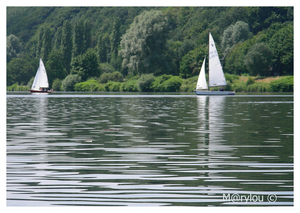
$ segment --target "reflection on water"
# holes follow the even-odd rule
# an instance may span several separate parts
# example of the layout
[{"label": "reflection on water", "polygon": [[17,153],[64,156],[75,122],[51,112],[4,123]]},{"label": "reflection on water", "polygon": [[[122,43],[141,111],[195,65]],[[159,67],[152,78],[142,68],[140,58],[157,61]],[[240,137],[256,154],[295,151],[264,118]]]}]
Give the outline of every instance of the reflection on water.
[{"label": "reflection on water", "polygon": [[[172,96],[94,96],[51,95],[47,96],[7,95],[7,206],[86,205],[123,206],[166,206],[171,205],[194,206],[263,205],[293,205],[293,97],[230,97]],[[246,196],[250,195],[255,196],[253,201],[233,200],[233,195]],[[269,202],[268,194],[275,194],[276,202]]]}]

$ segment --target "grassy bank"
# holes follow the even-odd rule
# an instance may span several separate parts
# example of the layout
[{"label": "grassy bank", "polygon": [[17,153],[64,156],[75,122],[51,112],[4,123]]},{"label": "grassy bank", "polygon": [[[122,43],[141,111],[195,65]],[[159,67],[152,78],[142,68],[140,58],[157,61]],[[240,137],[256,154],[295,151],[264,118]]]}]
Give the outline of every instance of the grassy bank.
[{"label": "grassy bank", "polygon": [[[151,74],[145,74],[141,76],[134,76],[127,79],[115,78],[108,78],[105,82],[103,78],[95,79],[90,79],[84,82],[76,83],[73,87],[73,91],[104,91],[137,92],[139,91],[144,92],[194,92],[198,76],[195,76],[187,79],[183,79],[177,76],[167,75],[158,76],[156,77]],[[238,75],[225,74],[227,82],[226,90],[241,92],[293,92],[294,88],[294,80],[293,76],[271,77],[236,76]],[[29,86],[20,86],[16,84],[7,87],[7,91],[29,91]],[[216,90],[219,88],[209,88]],[[61,86],[59,90],[63,90]]]}]

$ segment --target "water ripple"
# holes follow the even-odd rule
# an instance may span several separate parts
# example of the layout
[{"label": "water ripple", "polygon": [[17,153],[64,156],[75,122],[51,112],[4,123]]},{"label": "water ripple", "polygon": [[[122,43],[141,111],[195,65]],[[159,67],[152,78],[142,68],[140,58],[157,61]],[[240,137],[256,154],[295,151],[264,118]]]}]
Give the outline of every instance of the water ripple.
[{"label": "water ripple", "polygon": [[[47,96],[7,95],[7,206],[47,206],[51,205],[94,206],[219,206],[237,205],[276,206],[294,205],[293,190],[294,181],[293,142],[293,97],[282,96],[278,97],[268,96],[230,97],[203,97],[191,95],[165,95],[161,96],[137,95],[58,95]],[[263,202],[235,202],[227,199],[236,194],[263,196]],[[277,202],[267,202],[267,194],[276,194]]]}]

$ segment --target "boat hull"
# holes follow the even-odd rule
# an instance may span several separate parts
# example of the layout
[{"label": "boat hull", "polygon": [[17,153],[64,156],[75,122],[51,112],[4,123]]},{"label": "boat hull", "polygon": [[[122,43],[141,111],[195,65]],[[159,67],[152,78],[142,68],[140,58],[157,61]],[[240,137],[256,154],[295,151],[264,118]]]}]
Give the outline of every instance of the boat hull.
[{"label": "boat hull", "polygon": [[51,90],[45,91],[35,90],[31,90],[29,91],[33,94],[49,94],[53,92]]},{"label": "boat hull", "polygon": [[231,91],[207,91],[195,90],[195,92],[197,95],[210,96],[218,96],[231,95],[235,95],[235,92]]}]

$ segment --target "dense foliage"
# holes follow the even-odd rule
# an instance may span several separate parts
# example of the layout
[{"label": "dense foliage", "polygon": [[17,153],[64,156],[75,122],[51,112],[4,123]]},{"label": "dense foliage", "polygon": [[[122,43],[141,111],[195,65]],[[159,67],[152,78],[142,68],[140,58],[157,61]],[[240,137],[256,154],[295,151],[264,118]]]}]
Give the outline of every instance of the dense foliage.
[{"label": "dense foliage", "polygon": [[[173,91],[190,91],[191,83],[199,73],[200,66],[204,58],[208,53],[208,33],[212,32],[225,73],[237,75],[245,74],[262,76],[283,75],[294,75],[294,27],[293,23],[294,13],[293,7],[159,7],[155,8],[131,7],[7,7],[7,86],[18,85],[26,85],[30,87],[29,82],[36,73],[39,56],[43,59],[48,75],[50,86],[67,90],[77,89],[83,91],[93,90],[98,91],[104,90],[111,91]],[[137,74],[139,79],[123,82],[123,79]],[[85,86],[82,81],[88,81],[96,86],[90,88]],[[105,83],[106,87],[99,87],[98,83]],[[232,89],[240,87],[231,83]],[[115,72],[119,73],[117,77],[111,74]],[[283,92],[287,89],[275,89]],[[163,76],[160,81],[156,76]],[[249,87],[256,84],[245,85]]]}]

